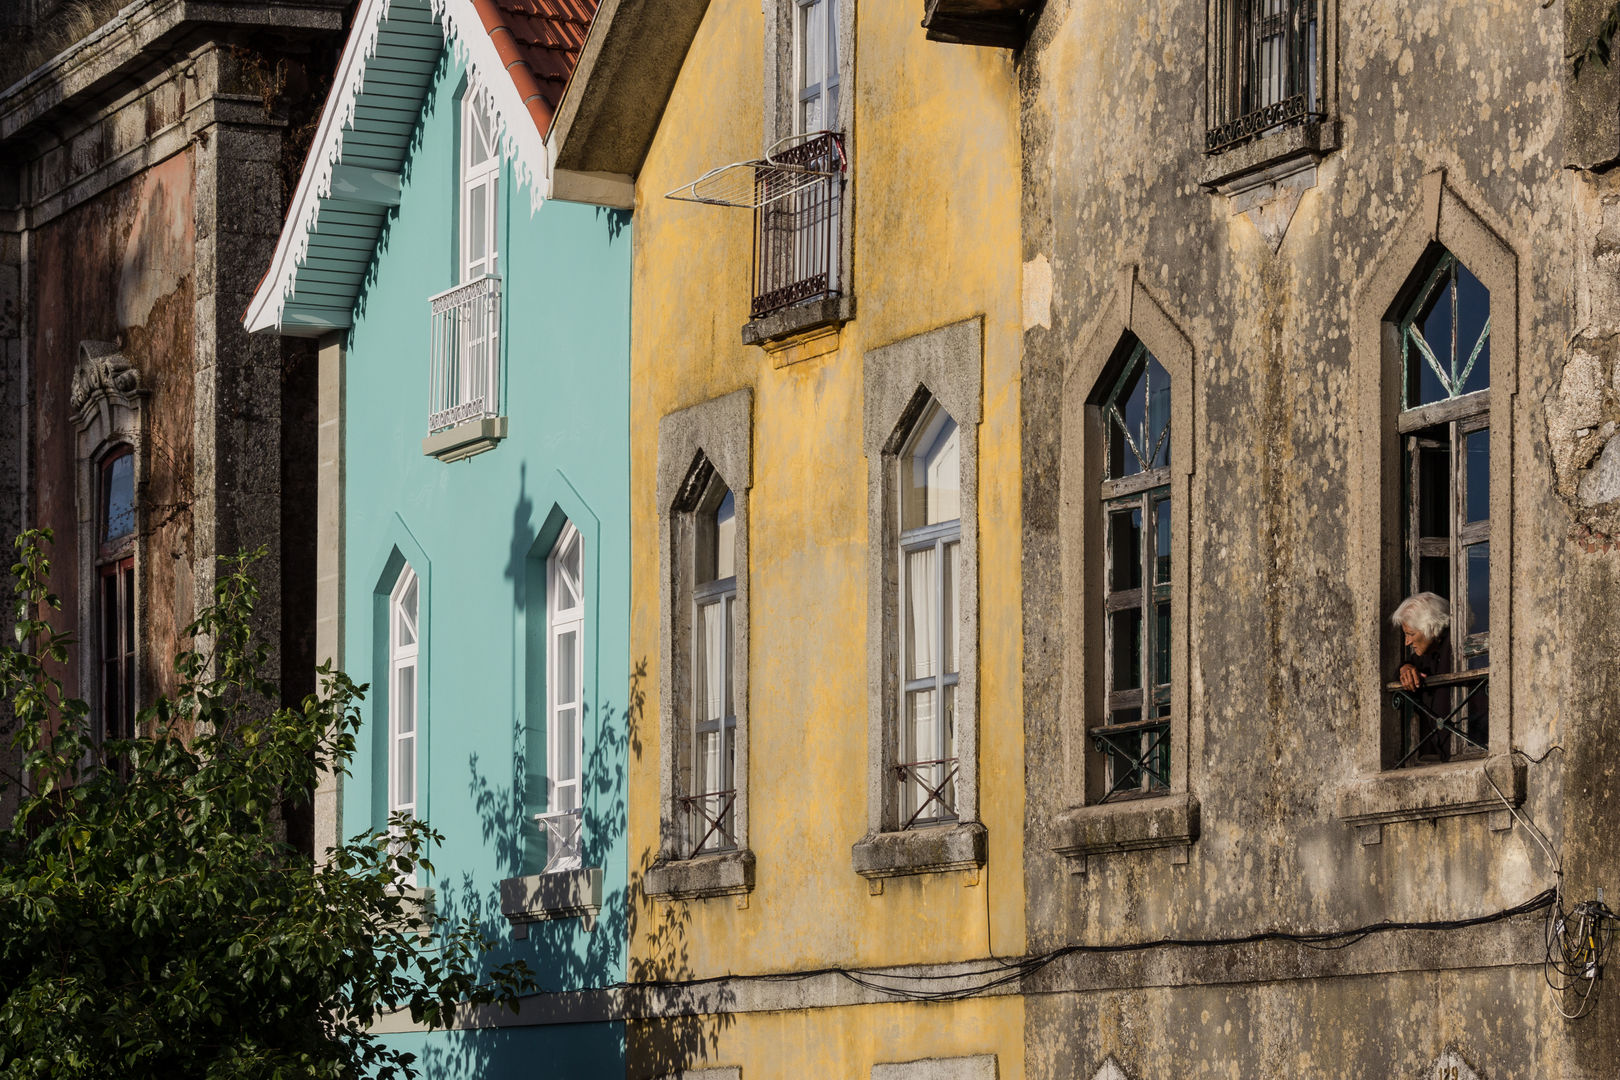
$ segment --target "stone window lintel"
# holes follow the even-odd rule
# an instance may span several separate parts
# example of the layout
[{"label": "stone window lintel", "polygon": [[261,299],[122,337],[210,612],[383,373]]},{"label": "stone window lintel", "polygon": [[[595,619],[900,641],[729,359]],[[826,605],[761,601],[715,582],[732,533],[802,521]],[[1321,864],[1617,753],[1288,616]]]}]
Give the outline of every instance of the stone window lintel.
[{"label": "stone window lintel", "polygon": [[1055,820],[1053,851],[1080,860],[1095,855],[1189,845],[1199,837],[1201,823],[1199,801],[1187,791],[1165,795],[1137,798],[1070,808],[1060,813]]},{"label": "stone window lintel", "polygon": [[603,871],[599,868],[582,868],[573,870],[516,877],[504,879],[500,884],[502,914],[517,928],[529,923],[583,916],[589,929],[601,907]]},{"label": "stone window lintel", "polygon": [[837,295],[799,303],[745,323],[741,332],[744,345],[757,345],[771,351],[791,345],[792,339],[818,329],[830,327],[837,328],[855,318],[856,308],[855,298],[851,295]]},{"label": "stone window lintel", "polygon": [[423,454],[447,463],[462,460],[494,448],[507,434],[507,417],[473,419],[425,437],[422,441]]},{"label": "stone window lintel", "polygon": [[1521,806],[1525,796],[1526,763],[1507,753],[1357,777],[1340,786],[1337,797],[1337,816],[1348,825],[1357,826],[1505,811],[1509,806]]},{"label": "stone window lintel", "polygon": [[643,879],[643,892],[650,897],[667,900],[694,899],[745,894],[753,890],[755,877],[755,858],[751,850],[741,849],[701,855],[688,859],[661,859],[649,867]]},{"label": "stone window lintel", "polygon": [[987,829],[980,822],[958,822],[868,835],[851,847],[854,870],[863,877],[870,879],[976,869],[987,862]]}]

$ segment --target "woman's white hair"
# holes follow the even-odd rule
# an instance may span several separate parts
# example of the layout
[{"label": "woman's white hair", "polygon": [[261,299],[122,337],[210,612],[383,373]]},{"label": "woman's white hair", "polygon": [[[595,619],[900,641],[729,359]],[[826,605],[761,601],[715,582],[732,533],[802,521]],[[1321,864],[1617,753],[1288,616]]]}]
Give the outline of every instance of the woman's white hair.
[{"label": "woman's white hair", "polygon": [[1444,632],[1450,622],[1449,604],[1446,599],[1433,592],[1420,592],[1405,599],[1397,607],[1391,617],[1392,624],[1399,628],[1407,628],[1429,641],[1434,641]]}]

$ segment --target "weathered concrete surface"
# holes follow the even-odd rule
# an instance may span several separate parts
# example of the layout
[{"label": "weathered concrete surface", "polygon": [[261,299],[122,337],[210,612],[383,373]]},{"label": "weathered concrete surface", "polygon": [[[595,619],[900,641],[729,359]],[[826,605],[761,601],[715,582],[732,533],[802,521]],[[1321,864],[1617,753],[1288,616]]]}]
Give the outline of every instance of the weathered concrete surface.
[{"label": "weathered concrete surface", "polygon": [[[218,556],[263,547],[258,618],[289,699],[312,688],[315,531],[308,519],[314,496],[316,371],[312,349],[247,338],[237,318],[273,249],[283,212],[283,176],[296,170],[341,30],[342,0],[271,4],[229,0],[200,12],[172,0],[149,0],[124,8],[92,43],[80,41],[0,95],[0,408],[0,533],[9,538],[21,522],[55,530],[53,587],[62,596],[64,628],[79,630],[83,565],[74,523],[86,514],[88,456],[99,448],[78,445],[68,396],[80,341],[109,341],[132,363],[145,390],[137,574],[138,688],[143,699],[169,688],[181,632],[211,593]],[[83,644],[69,668],[69,686],[83,693]]]},{"label": "weathered concrete surface", "polygon": [[[1380,504],[1357,465],[1386,438],[1357,403],[1381,347],[1355,319],[1376,266],[1428,242],[1408,224],[1442,189],[1510,253],[1509,287],[1493,293],[1493,325],[1514,331],[1516,357],[1493,357],[1492,439],[1511,435],[1509,454],[1491,468],[1510,515],[1511,558],[1493,559],[1493,579],[1511,612],[1511,638],[1493,642],[1493,683],[1512,693],[1495,752],[1565,750],[1526,768],[1524,809],[1563,853],[1573,901],[1620,877],[1620,858],[1604,815],[1620,791],[1607,755],[1620,705],[1614,612],[1620,600],[1605,449],[1615,421],[1620,192],[1609,175],[1565,171],[1566,162],[1602,163],[1616,157],[1612,76],[1593,82],[1579,148],[1571,131],[1564,4],[1327,2],[1326,18],[1337,31],[1338,92],[1329,101],[1343,138],[1321,161],[1274,253],[1259,227],[1222,196],[1202,190],[1207,5],[1191,0],[1146,9],[1102,0],[1050,0],[1022,57],[1024,180],[1023,508],[1027,923],[1033,953],[1075,942],[1110,943],[1461,917],[1505,909],[1553,883],[1552,867],[1534,840],[1499,809],[1368,826],[1340,819],[1339,792],[1365,772],[1378,664],[1356,659],[1366,639],[1377,657],[1382,547],[1359,542],[1362,515]],[[1054,492],[1065,422],[1059,391],[1068,360],[1102,320],[1120,267],[1130,266],[1193,345],[1193,378],[1173,391],[1194,396],[1196,468],[1190,496],[1190,643],[1186,745],[1177,746],[1202,823],[1182,866],[1170,852],[1127,851],[1092,857],[1083,876],[1055,848],[1090,716],[1065,712],[1061,690],[1069,636],[1059,566],[1066,515]],[[1486,956],[1468,952],[1477,931],[1458,933],[1446,959],[1401,939],[1379,973],[1300,969],[1269,945],[1239,987],[1210,950],[1179,950],[1177,978],[1159,985],[1083,978],[1026,996],[1026,1074],[1089,1080],[1110,1056],[1124,1076],[1428,1077],[1448,1052],[1481,1078],[1597,1077],[1620,1069],[1614,1002],[1602,999],[1597,1019],[1566,1025],[1541,979],[1538,935]],[[1517,383],[1495,373],[1510,358]],[[1082,974],[1107,967],[1080,957]]]}]

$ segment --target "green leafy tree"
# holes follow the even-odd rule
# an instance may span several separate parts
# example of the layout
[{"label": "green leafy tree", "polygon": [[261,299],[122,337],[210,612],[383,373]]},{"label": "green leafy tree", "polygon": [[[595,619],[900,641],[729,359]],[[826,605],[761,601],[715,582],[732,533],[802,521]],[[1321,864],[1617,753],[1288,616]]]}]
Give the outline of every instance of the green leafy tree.
[{"label": "green leafy tree", "polygon": [[46,533],[27,533],[16,542],[17,648],[0,648],[0,692],[13,703],[12,739],[23,766],[19,810],[0,832],[0,1078],[328,1078],[413,1076],[413,1055],[382,1045],[368,1028],[382,1013],[406,1009],[416,1022],[443,1027],[458,1002],[510,1004],[532,984],[522,963],[489,967],[484,955],[491,947],[472,920],[435,927],[400,879],[417,867],[433,871],[423,854],[441,839],[422,822],[396,816],[387,836],[359,836],[331,851],[320,866],[284,843],[276,809],[287,799],[307,801],[321,769],[342,773],[353,755],[363,691],[340,672],[321,669],[321,691],[295,708],[278,708],[275,687],[260,675],[268,652],[248,630],[256,594],[247,557],[224,561],[213,603],[187,632],[193,646],[176,659],[177,691],[140,713],[137,738],[95,743],[85,702],[67,697],[57,675],[71,642],[43,618],[59,604],[47,588]]}]

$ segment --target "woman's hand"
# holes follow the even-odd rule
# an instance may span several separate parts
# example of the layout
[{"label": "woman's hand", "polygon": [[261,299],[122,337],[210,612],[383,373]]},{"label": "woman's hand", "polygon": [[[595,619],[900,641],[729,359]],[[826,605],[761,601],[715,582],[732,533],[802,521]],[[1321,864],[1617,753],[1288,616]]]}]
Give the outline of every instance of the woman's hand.
[{"label": "woman's hand", "polygon": [[1403,664],[1399,670],[1399,680],[1402,687],[1410,692],[1418,689],[1421,685],[1423,677],[1412,664]]}]

